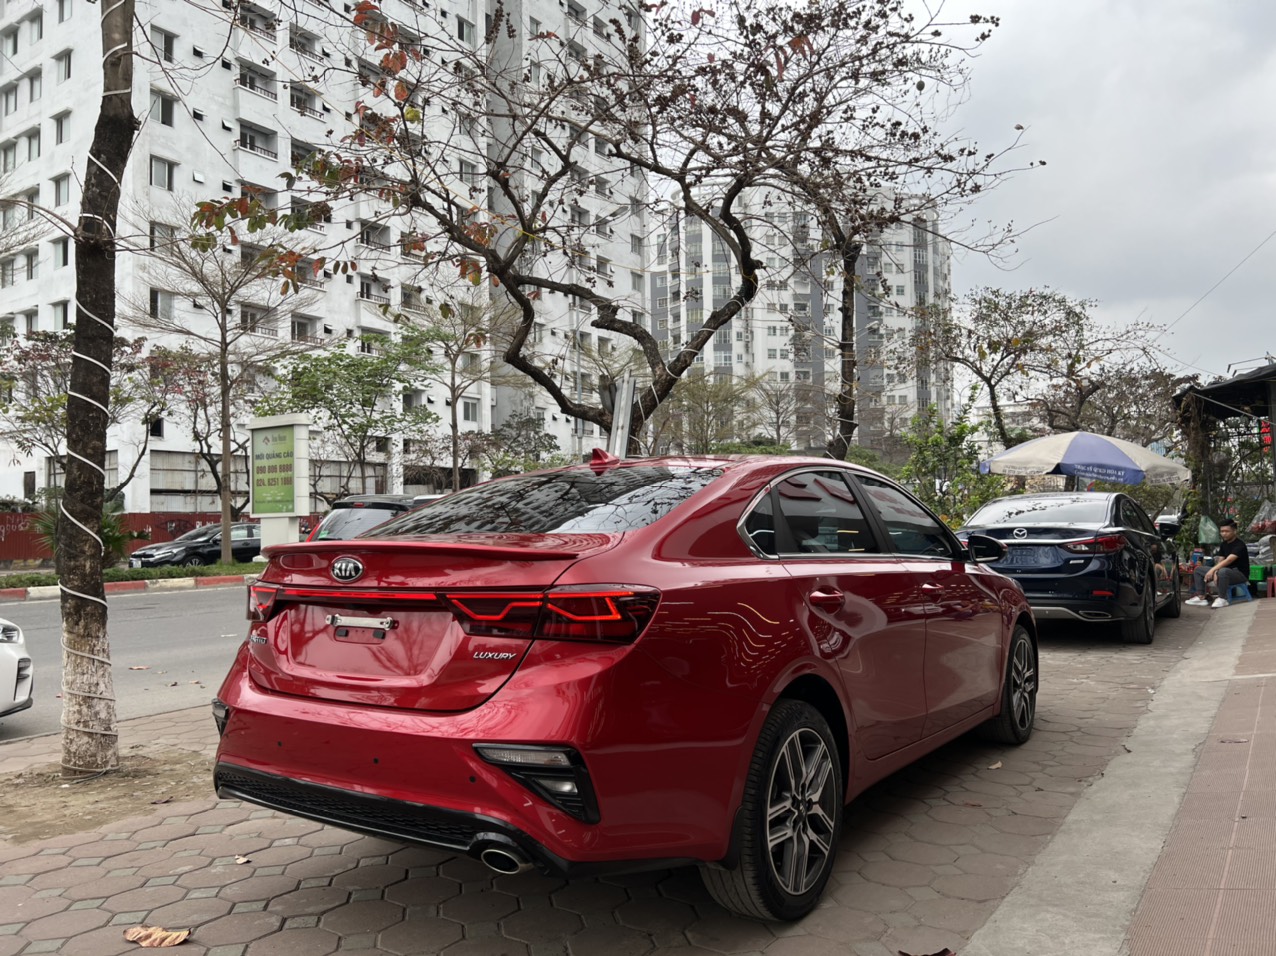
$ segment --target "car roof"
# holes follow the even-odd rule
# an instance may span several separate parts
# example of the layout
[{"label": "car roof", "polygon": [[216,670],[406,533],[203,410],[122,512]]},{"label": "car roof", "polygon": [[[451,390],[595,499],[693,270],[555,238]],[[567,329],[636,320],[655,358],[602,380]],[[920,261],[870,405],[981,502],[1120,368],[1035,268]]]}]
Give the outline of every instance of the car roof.
[{"label": "car roof", "polygon": [[365,504],[409,504],[413,502],[414,496],[398,494],[363,494],[359,495],[349,495],[335,501],[331,507],[335,508],[341,506],[360,503]]}]

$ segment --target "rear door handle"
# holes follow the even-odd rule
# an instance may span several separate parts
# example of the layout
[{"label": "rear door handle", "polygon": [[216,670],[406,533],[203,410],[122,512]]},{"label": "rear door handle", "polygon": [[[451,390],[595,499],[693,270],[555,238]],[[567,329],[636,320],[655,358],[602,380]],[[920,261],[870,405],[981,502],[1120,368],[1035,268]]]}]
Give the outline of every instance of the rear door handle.
[{"label": "rear door handle", "polygon": [[844,595],[842,591],[835,589],[817,589],[808,595],[809,602],[814,606],[825,609],[836,609],[841,608],[844,602]]}]

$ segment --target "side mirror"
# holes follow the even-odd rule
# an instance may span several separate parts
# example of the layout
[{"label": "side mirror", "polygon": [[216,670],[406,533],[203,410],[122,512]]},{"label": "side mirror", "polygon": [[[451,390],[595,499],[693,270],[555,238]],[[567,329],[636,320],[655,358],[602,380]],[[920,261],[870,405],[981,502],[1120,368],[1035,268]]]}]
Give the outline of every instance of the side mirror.
[{"label": "side mirror", "polygon": [[1006,559],[1008,552],[1004,543],[999,540],[986,535],[978,534],[970,534],[967,540],[967,548],[974,563],[999,563]]},{"label": "side mirror", "polygon": [[222,537],[220,534],[209,539],[210,544],[216,545],[220,545],[222,541]]},{"label": "side mirror", "polygon": [[1169,539],[1177,536],[1181,528],[1180,522],[1173,516],[1164,516],[1154,521],[1154,526],[1162,539]]}]

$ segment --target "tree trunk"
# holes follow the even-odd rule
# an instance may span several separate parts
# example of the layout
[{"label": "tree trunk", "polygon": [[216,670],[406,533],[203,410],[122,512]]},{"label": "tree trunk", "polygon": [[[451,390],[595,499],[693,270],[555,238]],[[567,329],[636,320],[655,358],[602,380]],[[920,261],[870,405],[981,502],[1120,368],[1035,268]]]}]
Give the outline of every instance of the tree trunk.
[{"label": "tree trunk", "polygon": [[1009,449],[1013,444],[1010,438],[1004,419],[1004,415],[996,394],[996,389],[991,382],[984,380],[984,384],[988,390],[989,395],[990,409],[996,434],[1005,449]]},{"label": "tree trunk", "polygon": [[839,366],[840,382],[835,404],[837,419],[835,431],[826,445],[828,455],[835,460],[845,460],[857,425],[857,366],[855,316],[856,270],[862,247],[860,243],[848,240],[838,244],[841,251],[841,331],[839,345],[840,362]]},{"label": "tree trunk", "polygon": [[57,567],[61,592],[63,659],[62,773],[66,776],[101,772],[118,767],[118,736],[107,630],[107,606],[102,578],[103,550],[100,537],[104,500],[106,446],[116,303],[115,234],[122,179],[138,124],[131,108],[134,0],[102,5],[103,93],[88,161],[85,166],[80,216],[75,236],[76,318],[67,413],[67,462],[58,533]]},{"label": "tree trunk", "polygon": [[224,340],[219,359],[220,385],[219,389],[220,411],[219,417],[221,437],[221,460],[219,464],[220,484],[220,497],[222,534],[220,560],[225,565],[233,562],[231,535],[231,527],[233,519],[231,495],[233,471],[233,456],[231,428],[229,364],[226,344]]}]

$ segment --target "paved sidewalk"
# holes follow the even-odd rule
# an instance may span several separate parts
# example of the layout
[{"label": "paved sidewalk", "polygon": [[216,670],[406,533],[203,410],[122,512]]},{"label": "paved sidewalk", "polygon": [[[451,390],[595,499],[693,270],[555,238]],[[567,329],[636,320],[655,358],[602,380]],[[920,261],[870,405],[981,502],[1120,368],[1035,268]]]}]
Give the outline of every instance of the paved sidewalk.
[{"label": "paved sidewalk", "polygon": [[[469,858],[364,837],[238,803],[210,799],[157,807],[141,801],[138,816],[82,833],[17,846],[0,840],[0,956],[49,952],[103,956],[137,951],[121,932],[141,922],[194,931],[178,952],[193,956],[300,956],[444,953],[448,956],[641,956],[646,953],[793,956],[889,956],[938,952],[1016,956],[1054,952],[1042,937],[1097,919],[1096,945],[1059,950],[1073,956],[1100,954],[1272,953],[1276,874],[1257,852],[1276,850],[1276,727],[1265,685],[1276,673],[1275,599],[1215,612],[1187,608],[1181,620],[1159,622],[1156,642],[1147,648],[1125,645],[1101,628],[1043,637],[1043,683],[1037,734],[1021,748],[1000,748],[963,738],[870,790],[852,805],[827,901],[798,924],[762,924],[730,917],[709,900],[693,868],[568,882],[531,873],[497,877]],[[121,748],[212,750],[216,738],[208,708],[201,707],[122,723]],[[54,735],[0,745],[0,773],[58,760],[60,740]],[[1052,900],[1061,875],[1075,890],[1075,908],[1043,934],[1024,907]],[[1105,834],[1104,817],[1123,802],[1130,821]],[[1080,867],[1113,867],[1115,876],[1057,869],[1058,857]],[[1095,861],[1084,843],[1098,833],[1106,859]],[[1121,797],[1141,790],[1152,794],[1144,804]]]},{"label": "paved sidewalk", "polygon": [[[208,587],[222,587],[249,583],[257,578],[256,574],[236,575],[208,575],[196,577],[149,579],[141,580],[106,582],[103,587],[106,594],[132,593],[136,592],[180,590]],[[0,601],[7,602],[59,598],[61,593],[58,585],[0,588]]]}]

